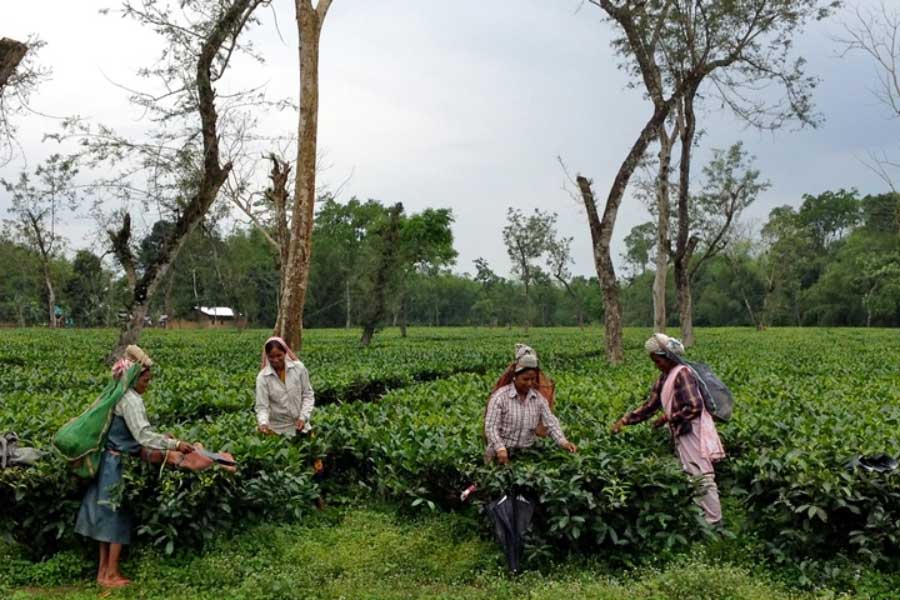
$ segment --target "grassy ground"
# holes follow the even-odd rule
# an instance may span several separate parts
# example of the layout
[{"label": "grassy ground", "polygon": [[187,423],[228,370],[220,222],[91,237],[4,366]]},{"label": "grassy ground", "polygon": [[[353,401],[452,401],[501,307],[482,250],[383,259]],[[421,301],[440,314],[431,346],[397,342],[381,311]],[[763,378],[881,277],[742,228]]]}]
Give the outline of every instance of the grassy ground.
[{"label": "grassy ground", "polygon": [[[221,538],[202,553],[186,553],[168,558],[145,550],[127,558],[123,570],[135,580],[131,587],[102,595],[112,598],[255,599],[308,598],[434,598],[485,599],[524,598],[555,600],[563,598],[632,599],[730,599],[765,600],[866,597],[839,595],[831,591],[795,592],[764,571],[717,561],[715,542],[667,563],[661,571],[648,566],[630,571],[614,570],[603,563],[570,559],[513,577],[507,575],[494,542],[478,538],[472,519],[447,514],[410,520],[385,508],[328,509],[304,524],[258,526],[237,537]],[[84,553],[64,552],[39,565],[25,565],[7,556],[0,567],[0,581],[14,584],[3,596],[16,600],[52,598],[89,599],[103,593],[89,582],[93,566],[87,548]]]}]

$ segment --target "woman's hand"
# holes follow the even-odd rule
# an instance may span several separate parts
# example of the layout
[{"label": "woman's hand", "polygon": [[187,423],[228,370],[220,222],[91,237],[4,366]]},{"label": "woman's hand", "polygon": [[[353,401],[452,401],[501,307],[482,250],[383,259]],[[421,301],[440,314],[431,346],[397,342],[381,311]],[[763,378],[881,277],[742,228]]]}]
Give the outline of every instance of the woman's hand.
[{"label": "woman's hand", "polygon": [[566,450],[571,453],[576,453],[577,449],[576,445],[571,442],[567,441],[566,443],[561,446]]},{"label": "woman's hand", "polygon": [[499,464],[504,465],[508,464],[509,458],[508,452],[504,447],[496,452],[497,460]]},{"label": "woman's hand", "polygon": [[268,435],[275,435],[275,432],[266,424],[262,424],[258,425],[258,431],[263,434]]},{"label": "woman's hand", "polygon": [[611,426],[611,431],[614,435],[620,433],[625,426],[624,416],[618,420]]},{"label": "woman's hand", "polygon": [[297,419],[295,424],[297,432],[298,431],[302,431],[304,429],[306,422],[302,419]]},{"label": "woman's hand", "polygon": [[184,454],[188,454],[195,451],[194,447],[190,443],[182,441],[179,441],[176,447],[176,450]]},{"label": "woman's hand", "polygon": [[667,423],[668,421],[667,416],[663,415],[654,421],[652,425],[654,429],[661,427]]}]

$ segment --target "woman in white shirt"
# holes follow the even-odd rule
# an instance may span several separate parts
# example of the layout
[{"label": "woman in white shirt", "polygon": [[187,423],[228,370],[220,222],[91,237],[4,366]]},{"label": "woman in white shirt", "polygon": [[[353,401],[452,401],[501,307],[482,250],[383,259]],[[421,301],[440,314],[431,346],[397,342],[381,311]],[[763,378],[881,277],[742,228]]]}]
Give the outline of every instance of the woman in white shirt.
[{"label": "woman in white shirt", "polygon": [[314,393],[310,383],[308,371],[283,339],[279,337],[270,337],[264,345],[261,367],[256,380],[256,396],[255,409],[259,432],[270,435],[280,434],[292,437],[298,432],[309,432],[311,428],[309,420],[314,407]]}]

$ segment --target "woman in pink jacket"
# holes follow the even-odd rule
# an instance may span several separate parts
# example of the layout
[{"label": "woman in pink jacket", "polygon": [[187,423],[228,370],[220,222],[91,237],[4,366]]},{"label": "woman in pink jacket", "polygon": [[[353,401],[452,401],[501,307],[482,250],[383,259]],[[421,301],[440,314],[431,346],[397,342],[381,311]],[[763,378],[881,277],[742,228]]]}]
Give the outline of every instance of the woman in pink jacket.
[{"label": "woman in pink jacket", "polygon": [[714,464],[726,456],[712,417],[706,408],[694,372],[679,359],[684,351],[683,345],[676,339],[657,333],[646,342],[645,347],[661,374],[653,387],[647,402],[635,410],[627,413],[612,426],[613,433],[618,433],[625,426],[643,422],[661,409],[663,413],[654,423],[655,428],[667,423],[673,437],[677,456],[686,472],[701,479],[701,494],[698,501],[707,522],[712,525],[720,524],[722,517],[719,496],[715,478]]}]

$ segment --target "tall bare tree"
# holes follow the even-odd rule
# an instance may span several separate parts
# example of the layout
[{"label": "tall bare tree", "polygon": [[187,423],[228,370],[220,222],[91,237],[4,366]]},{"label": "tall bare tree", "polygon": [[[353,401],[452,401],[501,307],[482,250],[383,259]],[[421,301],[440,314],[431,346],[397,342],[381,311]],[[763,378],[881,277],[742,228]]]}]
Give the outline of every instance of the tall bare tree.
[{"label": "tall bare tree", "polygon": [[571,251],[572,237],[557,237],[553,234],[548,242],[547,253],[547,264],[550,274],[562,285],[571,299],[575,302],[577,323],[580,329],[584,329],[584,304],[582,298],[576,293],[571,284],[572,274],[568,266],[574,262]]},{"label": "tall bare tree", "polygon": [[759,193],[769,188],[771,183],[760,179],[759,171],[752,168],[753,157],[743,150],[742,144],[738,142],[726,150],[713,149],[713,158],[703,170],[705,182],[702,192],[691,200],[690,217],[682,219],[682,209],[679,205],[679,240],[683,235],[687,240],[684,244],[684,254],[675,256],[675,279],[678,297],[683,342],[691,345],[694,340],[692,323],[693,307],[691,290],[693,282],[700,268],[706,261],[722,252],[729,244],[731,235],[742,212],[755,201]]},{"label": "tall bare tree", "polygon": [[666,290],[670,243],[669,231],[670,193],[670,176],[672,152],[681,126],[681,119],[675,119],[670,133],[664,124],[659,128],[658,139],[660,147],[658,157],[658,170],[655,189],[656,193],[656,205],[657,215],[655,268],[654,281],[652,291],[654,315],[654,331],[664,333],[666,329],[667,318],[666,309]]},{"label": "tall bare tree", "polygon": [[530,326],[532,305],[529,294],[532,282],[541,269],[535,262],[547,252],[555,235],[556,214],[535,209],[532,214],[526,216],[520,209],[509,207],[507,211],[507,222],[502,231],[503,238],[507,253],[512,263],[512,272],[522,280],[526,315],[525,324]]},{"label": "tall bare tree", "polygon": [[299,39],[300,84],[297,153],[294,187],[294,197],[287,254],[282,264],[283,273],[280,306],[274,333],[283,337],[294,349],[302,348],[303,312],[309,278],[309,268],[312,249],[312,231],[316,193],[316,163],[319,95],[319,44],[322,27],[332,0],[319,0],[314,7],[311,0],[295,0],[295,6]]},{"label": "tall bare tree", "polygon": [[[810,110],[810,88],[816,82],[804,76],[801,61],[791,61],[792,38],[807,20],[824,17],[835,3],[827,0],[740,0],[734,3],[713,0],[588,0],[604,11],[619,33],[612,43],[627,70],[640,85],[653,106],[653,111],[622,163],[610,187],[601,220],[598,214],[589,179],[579,175],[578,182],[589,218],[596,266],[606,305],[606,339],[607,359],[614,363],[622,361],[621,305],[618,300],[618,284],[610,253],[610,244],[618,210],[630,179],[651,142],[661,137],[661,130],[677,104],[681,104],[684,121],[678,132],[682,145],[681,181],[690,181],[690,150],[696,132],[693,105],[701,85],[707,78],[714,82],[723,102],[750,121],[762,126],[774,126],[783,121],[783,112],[802,113]],[[785,100],[774,108],[747,95],[762,79],[778,81],[786,90]]]},{"label": "tall bare tree", "polygon": [[[894,118],[900,119],[900,10],[894,6],[890,9],[887,1],[883,0],[877,8],[870,5],[864,8],[862,4],[856,7],[852,21],[844,24],[845,35],[837,40],[844,47],[844,53],[861,52],[869,56],[876,69],[877,85],[873,91],[876,98],[884,105]],[[892,158],[886,151],[878,152],[872,151],[865,164],[877,174],[890,188],[894,193],[898,193],[897,173],[900,172],[900,159]],[[900,234],[900,209],[895,216],[897,230]]]},{"label": "tall bare tree", "polygon": [[45,163],[37,167],[34,173],[37,185],[33,184],[27,173],[22,172],[15,183],[0,178],[0,184],[11,196],[10,212],[14,218],[5,222],[22,242],[39,256],[47,295],[49,327],[54,328],[58,325],[55,309],[56,295],[51,276],[52,261],[58,256],[65,239],[56,230],[65,211],[75,210],[77,203],[77,197],[73,181],[78,171],[72,159],[56,154],[49,157]]},{"label": "tall bare tree", "polygon": [[161,240],[152,261],[134,273],[134,254],[131,250],[132,222],[125,211],[117,211],[118,225],[112,217],[105,222],[114,254],[135,283],[125,307],[130,314],[110,359],[139,337],[151,301],[165,278],[184,243],[209,212],[232,168],[232,161],[222,155],[233,156],[240,143],[233,142],[244,128],[237,108],[252,101],[263,102],[258,93],[241,91],[228,95],[225,101],[218,100],[214,87],[224,77],[235,53],[242,52],[258,59],[251,46],[240,43],[241,34],[254,22],[253,12],[269,0],[180,0],[176,3],[153,0],[128,0],[123,3],[121,13],[160,34],[167,43],[160,61],[139,73],[157,81],[164,91],[159,94],[131,91],[130,101],[146,111],[155,128],[146,133],[150,142],[131,140],[102,125],[95,128],[79,120],[68,120],[63,137],[77,138],[81,146],[80,158],[92,168],[115,166],[114,175],[100,178],[94,186],[126,201],[142,199],[147,209],[150,202],[158,204],[161,216],[172,223]]}]

